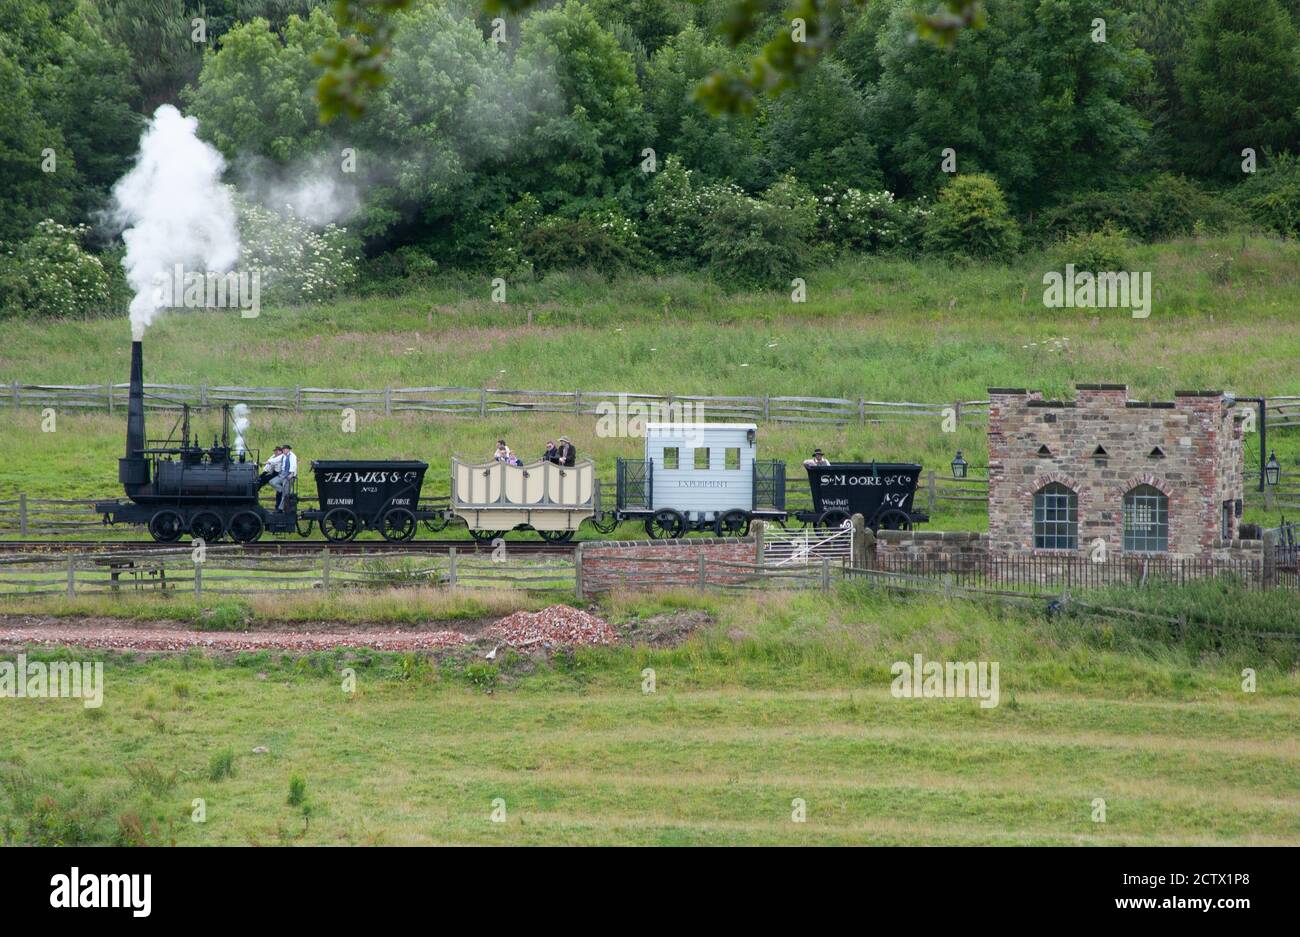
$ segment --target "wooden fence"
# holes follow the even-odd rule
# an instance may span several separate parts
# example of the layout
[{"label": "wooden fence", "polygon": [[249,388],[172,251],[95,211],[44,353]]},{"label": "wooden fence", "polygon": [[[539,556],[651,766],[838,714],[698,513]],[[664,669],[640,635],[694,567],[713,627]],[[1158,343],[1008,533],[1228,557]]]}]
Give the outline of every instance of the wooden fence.
[{"label": "wooden fence", "polygon": [[[286,387],[248,387],[229,385],[145,384],[146,407],[173,410],[186,403],[198,409],[241,403],[257,408],[301,412],[351,409],[386,413],[418,412],[475,418],[504,413],[599,415],[616,403],[667,408],[682,404],[702,405],[707,413],[735,420],[843,425],[938,420],[951,415],[957,422],[985,420],[989,401],[975,400],[934,403],[800,396],[731,396],[643,393],[592,390],[554,391],[448,386],[360,388]],[[126,408],[129,386],[125,383],[81,384],[30,384],[13,380],[0,384],[0,402],[15,407],[50,407],[114,412]],[[1269,430],[1300,427],[1300,396],[1274,396],[1266,399],[1265,420]]]}]

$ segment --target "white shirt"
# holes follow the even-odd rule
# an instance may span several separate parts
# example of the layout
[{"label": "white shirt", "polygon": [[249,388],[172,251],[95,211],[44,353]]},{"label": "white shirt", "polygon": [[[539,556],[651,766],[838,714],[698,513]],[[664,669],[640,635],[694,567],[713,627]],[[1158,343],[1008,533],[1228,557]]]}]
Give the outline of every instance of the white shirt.
[{"label": "white shirt", "polygon": [[264,471],[270,473],[274,472],[277,473],[281,470],[283,459],[283,455],[273,455],[267,459],[263,468]]},{"label": "white shirt", "polygon": [[290,450],[282,455],[284,467],[282,470],[287,477],[295,477],[297,473],[297,462],[296,455]]}]

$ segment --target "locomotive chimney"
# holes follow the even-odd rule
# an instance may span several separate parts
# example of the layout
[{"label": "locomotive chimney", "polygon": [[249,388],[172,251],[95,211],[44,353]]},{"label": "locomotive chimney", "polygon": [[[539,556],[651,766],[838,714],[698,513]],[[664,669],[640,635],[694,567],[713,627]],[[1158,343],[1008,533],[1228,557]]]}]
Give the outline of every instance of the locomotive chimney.
[{"label": "locomotive chimney", "polygon": [[140,453],[145,447],[145,434],[143,388],[142,342],[133,340],[132,347],[125,455],[119,462],[119,481],[126,486],[147,484],[149,477],[148,462]]}]

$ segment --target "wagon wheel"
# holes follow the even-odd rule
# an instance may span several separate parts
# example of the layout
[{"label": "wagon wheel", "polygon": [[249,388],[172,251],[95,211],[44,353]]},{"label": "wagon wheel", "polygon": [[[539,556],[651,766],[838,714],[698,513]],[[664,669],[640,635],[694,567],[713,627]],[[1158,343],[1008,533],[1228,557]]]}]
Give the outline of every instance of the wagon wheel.
[{"label": "wagon wheel", "polygon": [[815,526],[820,529],[825,529],[832,530],[841,528],[844,523],[850,519],[849,514],[845,511],[837,509],[832,509],[824,512],[816,519]]},{"label": "wagon wheel", "polygon": [[313,529],[314,523],[312,519],[299,516],[296,519],[295,524],[297,533],[302,537],[307,537],[311,535]]},{"label": "wagon wheel", "polygon": [[661,509],[645,522],[645,529],[648,537],[656,539],[673,539],[682,537],[686,532],[686,520],[681,513],[673,509]]},{"label": "wagon wheel", "polygon": [[264,530],[264,525],[261,518],[255,513],[251,511],[240,511],[232,517],[229,526],[229,532],[233,540],[238,543],[251,543],[257,541],[261,536]]},{"label": "wagon wheel", "polygon": [[476,542],[483,543],[490,543],[499,537],[503,537],[506,531],[496,530],[483,530],[470,528],[469,532],[471,536]]},{"label": "wagon wheel", "polygon": [[349,541],[355,537],[359,528],[357,516],[350,510],[343,508],[336,508],[327,512],[320,520],[320,529],[325,538],[333,542],[340,543]]},{"label": "wagon wheel", "polygon": [[738,509],[725,512],[718,516],[715,522],[715,534],[719,537],[744,537],[749,534],[751,517],[747,512]]},{"label": "wagon wheel", "polygon": [[537,530],[538,535],[545,541],[549,543],[565,543],[573,537],[574,530]]},{"label": "wagon wheel", "polygon": [[184,528],[183,520],[178,512],[168,509],[157,511],[148,522],[148,530],[155,541],[166,543],[175,542],[180,536]]},{"label": "wagon wheel", "polygon": [[414,536],[417,524],[414,514],[406,508],[397,507],[389,510],[381,517],[380,528],[380,533],[387,540],[395,542],[403,542],[409,540]]},{"label": "wagon wheel", "polygon": [[881,529],[892,530],[912,530],[912,521],[910,515],[900,509],[895,508],[884,511],[875,519],[876,523],[872,526],[873,531]]},{"label": "wagon wheel", "polygon": [[602,534],[610,534],[615,530],[620,522],[616,514],[611,512],[591,519],[591,524],[596,531]]},{"label": "wagon wheel", "polygon": [[190,520],[190,531],[192,538],[201,538],[206,543],[211,543],[220,540],[225,530],[225,526],[219,515],[210,511],[201,511]]}]

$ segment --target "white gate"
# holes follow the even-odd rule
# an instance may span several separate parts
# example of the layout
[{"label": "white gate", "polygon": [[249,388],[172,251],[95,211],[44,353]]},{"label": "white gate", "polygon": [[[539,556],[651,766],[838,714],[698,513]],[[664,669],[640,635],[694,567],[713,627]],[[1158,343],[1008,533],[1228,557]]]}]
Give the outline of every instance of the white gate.
[{"label": "white gate", "polygon": [[765,566],[776,567],[805,566],[820,562],[824,558],[836,563],[844,563],[854,566],[852,521],[846,521],[841,527],[833,529],[817,528],[810,526],[799,529],[785,529],[774,523],[765,523],[763,531],[763,557]]}]

